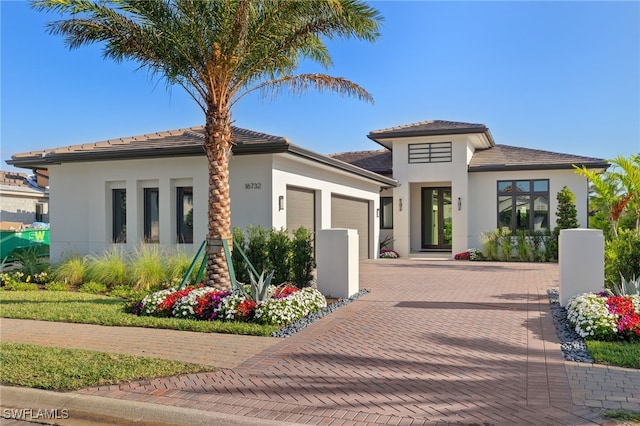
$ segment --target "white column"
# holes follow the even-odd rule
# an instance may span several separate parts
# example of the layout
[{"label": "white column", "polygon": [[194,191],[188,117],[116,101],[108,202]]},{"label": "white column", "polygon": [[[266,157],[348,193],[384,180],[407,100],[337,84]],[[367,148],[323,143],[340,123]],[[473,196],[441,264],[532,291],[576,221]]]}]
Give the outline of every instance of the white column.
[{"label": "white column", "polygon": [[570,298],[578,294],[603,291],[604,285],[604,239],[602,230],[580,228],[561,230],[559,238],[559,260],[560,278],[559,297],[561,306],[565,306]]},{"label": "white column", "polygon": [[353,229],[325,229],[317,231],[316,242],[317,282],[318,289],[323,295],[335,298],[347,298],[359,292],[359,242],[357,230]]}]

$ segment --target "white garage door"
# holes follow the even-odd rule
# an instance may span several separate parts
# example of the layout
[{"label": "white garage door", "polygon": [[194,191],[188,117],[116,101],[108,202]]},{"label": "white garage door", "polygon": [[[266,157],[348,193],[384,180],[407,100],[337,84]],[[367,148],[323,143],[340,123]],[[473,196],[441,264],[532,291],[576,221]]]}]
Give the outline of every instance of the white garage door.
[{"label": "white garage door", "polygon": [[332,195],[331,218],[332,216],[332,228],[348,228],[357,230],[359,237],[359,259],[365,259],[369,258],[369,202],[365,200],[342,197],[336,195]]},{"label": "white garage door", "polygon": [[303,227],[310,229],[313,232],[315,232],[315,192],[312,190],[288,186],[286,192],[286,227],[289,232],[293,234],[298,228]]}]

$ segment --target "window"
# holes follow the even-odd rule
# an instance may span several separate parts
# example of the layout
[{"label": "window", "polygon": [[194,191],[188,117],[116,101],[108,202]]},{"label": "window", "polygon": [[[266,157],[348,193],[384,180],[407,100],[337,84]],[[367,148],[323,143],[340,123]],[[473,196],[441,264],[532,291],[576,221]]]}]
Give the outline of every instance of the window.
[{"label": "window", "polygon": [[380,202],[380,229],[393,229],[393,197],[381,197]]},{"label": "window", "polygon": [[514,233],[518,230],[539,231],[549,229],[549,179],[542,180],[526,180],[498,181],[497,185],[498,193],[498,227],[510,229]]},{"label": "window", "polygon": [[144,240],[148,243],[155,243],[159,242],[159,192],[158,188],[144,188]]},{"label": "window", "polygon": [[43,214],[44,209],[44,205],[41,203],[36,203],[35,206],[35,221],[38,222],[43,222],[44,216],[44,212]]},{"label": "window", "polygon": [[177,187],[177,243],[193,243],[193,187]]},{"label": "window", "polygon": [[440,143],[431,143],[409,144],[408,149],[408,163],[427,163],[452,162],[452,142],[442,142]]},{"label": "window", "polygon": [[112,241],[115,243],[126,243],[126,189],[112,189]]}]

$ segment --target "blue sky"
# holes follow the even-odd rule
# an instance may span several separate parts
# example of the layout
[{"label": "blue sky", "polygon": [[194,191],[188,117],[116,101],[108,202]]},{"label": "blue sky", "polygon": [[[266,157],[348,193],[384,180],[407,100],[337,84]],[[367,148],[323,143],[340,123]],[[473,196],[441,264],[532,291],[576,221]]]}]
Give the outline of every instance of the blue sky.
[{"label": "blue sky", "polygon": [[[369,131],[426,120],[435,119],[483,123],[489,127],[497,143],[608,159],[640,153],[640,2],[417,2],[380,1],[371,3],[380,10],[385,20],[378,42],[338,41],[329,43],[335,64],[328,73],[351,79],[369,90],[375,98],[375,105],[330,94],[310,93],[302,97],[284,95],[266,103],[255,97],[244,98],[233,111],[234,125],[288,138],[293,143],[323,154],[380,148],[366,137]],[[61,38],[47,34],[43,25],[57,16],[34,11],[23,1],[1,1],[0,6],[1,20],[1,169],[12,170],[5,162],[15,153],[199,125],[205,120],[200,109],[179,87],[168,89],[163,81],[154,80],[131,63],[119,64],[103,60],[98,45],[69,51]],[[303,71],[322,71],[306,64]]]}]

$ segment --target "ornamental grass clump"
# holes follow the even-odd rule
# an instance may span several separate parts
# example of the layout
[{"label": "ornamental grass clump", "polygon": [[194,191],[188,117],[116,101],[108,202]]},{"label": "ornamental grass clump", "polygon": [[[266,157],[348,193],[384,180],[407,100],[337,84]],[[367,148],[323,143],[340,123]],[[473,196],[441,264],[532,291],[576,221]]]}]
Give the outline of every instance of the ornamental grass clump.
[{"label": "ornamental grass clump", "polygon": [[136,315],[181,318],[209,321],[230,321],[251,322],[269,325],[285,325],[326,307],[326,299],[318,290],[310,287],[299,289],[293,286],[269,286],[268,290],[270,297],[260,300],[254,300],[241,291],[226,291],[200,285],[195,287],[187,287],[181,290],[174,287],[156,292],[145,297],[138,303],[134,311]]},{"label": "ornamental grass clump", "polygon": [[568,320],[575,327],[575,331],[583,338],[597,340],[624,340],[631,341],[640,340],[640,296],[612,296],[605,292],[599,293],[586,293],[575,296],[570,299],[566,307]]}]

